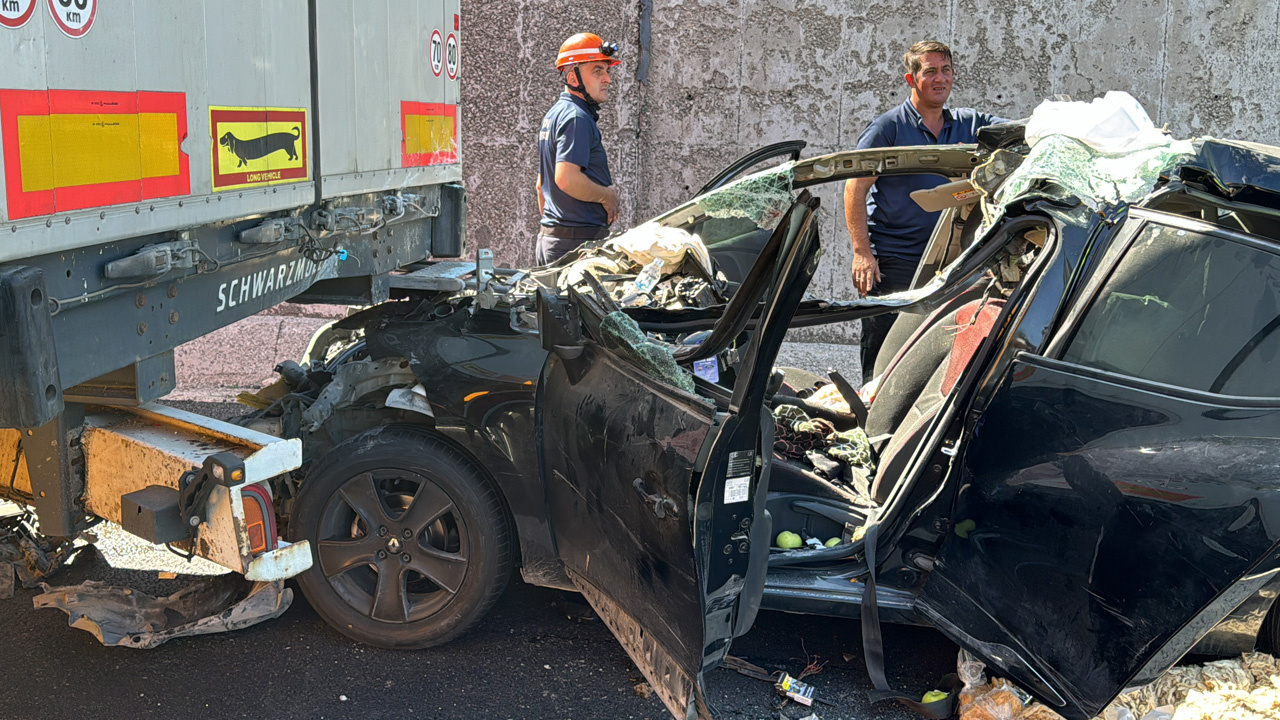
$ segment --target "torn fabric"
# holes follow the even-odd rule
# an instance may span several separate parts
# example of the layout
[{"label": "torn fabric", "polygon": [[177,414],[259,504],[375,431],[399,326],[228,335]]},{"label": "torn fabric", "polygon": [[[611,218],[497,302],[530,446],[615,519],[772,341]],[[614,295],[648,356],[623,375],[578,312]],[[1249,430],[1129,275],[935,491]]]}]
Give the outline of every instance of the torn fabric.
[{"label": "torn fabric", "polygon": [[689,255],[696,260],[708,277],[713,277],[714,271],[709,252],[699,236],[679,228],[665,227],[655,222],[646,222],[605,243],[605,249],[621,251],[633,262],[642,267],[657,259],[663,259],[666,268],[676,269]]},{"label": "torn fabric", "polygon": [[234,631],[277,617],[290,607],[293,594],[282,581],[252,583],[237,575],[229,574],[208,578],[161,599],[138,591],[90,580],[76,586],[54,587],[41,583],[45,592],[32,600],[36,608],[56,608],[68,613],[70,626],[92,633],[103,645],[151,649],[175,638]]}]

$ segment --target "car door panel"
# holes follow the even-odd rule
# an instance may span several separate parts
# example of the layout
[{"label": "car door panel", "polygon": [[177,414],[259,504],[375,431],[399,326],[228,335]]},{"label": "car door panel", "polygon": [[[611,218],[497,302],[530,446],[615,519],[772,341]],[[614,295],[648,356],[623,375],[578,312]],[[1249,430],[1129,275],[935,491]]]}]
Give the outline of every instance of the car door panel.
[{"label": "car door panel", "polygon": [[[551,354],[539,385],[539,422],[548,507],[559,554],[568,575],[605,621],[675,718],[710,717],[699,688],[702,673],[722,661],[734,636],[745,631],[762,595],[770,529],[763,512],[773,420],[764,407],[765,389],[788,322],[816,267],[817,243],[813,212],[818,202],[806,196],[783,221],[789,241],[777,275],[758,275],[770,285],[759,330],[753,334],[727,408],[661,381],[600,344],[585,342],[580,355],[567,359]],[[598,310],[580,297],[588,331]],[[745,314],[759,311],[754,306],[740,308]]]},{"label": "car door panel", "polygon": [[[714,408],[635,369],[599,349],[587,347],[584,377],[570,384],[562,362],[549,364],[543,385],[556,389],[556,396],[543,398],[543,438],[549,440],[544,458],[551,519],[560,556],[574,582],[620,638],[632,638],[628,652],[640,652],[672,678],[669,682],[652,684],[668,705],[687,706],[703,656],[702,608],[694,557],[688,550],[693,545],[690,497],[697,459],[715,418]],[[663,607],[639,599],[651,596],[664,597]]]},{"label": "car door panel", "polygon": [[944,543],[918,604],[945,632],[1039,696],[1066,718],[1091,718],[1127,686],[1149,680],[1174,662],[1250,592],[1266,582],[1280,546],[1280,485],[1275,480],[1280,411],[1275,402],[1239,399],[1160,386],[1025,353],[1014,362],[970,438],[960,468],[962,489],[952,515],[958,529]]}]

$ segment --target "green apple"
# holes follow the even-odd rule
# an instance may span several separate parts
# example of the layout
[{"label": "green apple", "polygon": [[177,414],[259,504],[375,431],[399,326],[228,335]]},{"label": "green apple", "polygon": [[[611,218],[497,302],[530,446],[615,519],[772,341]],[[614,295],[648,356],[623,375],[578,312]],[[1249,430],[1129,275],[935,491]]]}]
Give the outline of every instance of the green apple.
[{"label": "green apple", "polygon": [[825,542],[825,547],[833,547],[839,544],[841,540],[839,537],[832,537]]},{"label": "green apple", "polygon": [[796,533],[788,531],[783,531],[777,536],[776,543],[777,546],[784,549],[795,549],[801,547],[803,542],[800,536]]}]

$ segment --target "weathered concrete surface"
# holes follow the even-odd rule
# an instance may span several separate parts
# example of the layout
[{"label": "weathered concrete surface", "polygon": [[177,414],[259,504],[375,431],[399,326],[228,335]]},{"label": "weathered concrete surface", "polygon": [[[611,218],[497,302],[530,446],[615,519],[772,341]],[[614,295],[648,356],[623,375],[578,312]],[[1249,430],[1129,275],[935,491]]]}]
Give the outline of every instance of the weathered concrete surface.
[{"label": "weathered concrete surface", "polygon": [[[347,316],[347,307],[328,305],[301,305],[284,303],[261,313],[244,319],[210,334],[180,346],[174,351],[178,384],[167,400],[214,402],[231,402],[242,390],[255,391],[275,381],[277,377],[273,369],[278,363],[287,360],[300,361],[315,331],[332,320]],[[236,348],[236,352],[228,352],[227,348]]]},{"label": "weathered concrete surface", "polygon": [[[1129,91],[1143,103],[1157,124],[1167,123],[1177,137],[1205,134],[1280,144],[1280,102],[1271,71],[1280,49],[1280,0],[1225,3],[1220,0],[1047,0],[1029,5],[1008,0],[883,0],[857,4],[830,0],[653,0],[651,70],[645,86],[633,79],[639,55],[640,3],[545,3],[528,0],[491,0],[464,6],[465,38],[471,59],[463,76],[464,173],[470,197],[470,240],[485,239],[503,264],[530,264],[537,223],[535,140],[539,121],[559,90],[553,64],[558,44],[573,31],[590,30],[623,44],[623,59],[600,124],[623,201],[618,227],[629,227],[682,200],[735,157],[762,144],[797,137],[808,140],[808,155],[852,147],[869,120],[907,97],[900,67],[902,53],[915,39],[934,38],[951,44],[959,72],[952,105],[976,107],[1010,117],[1027,116],[1041,100],[1059,93],[1086,100],[1113,89]],[[825,254],[813,288],[816,294],[846,298],[855,294],[847,271],[851,258],[840,198],[834,190],[823,193]],[[855,322],[847,327],[808,331],[797,338],[849,341]]]}]

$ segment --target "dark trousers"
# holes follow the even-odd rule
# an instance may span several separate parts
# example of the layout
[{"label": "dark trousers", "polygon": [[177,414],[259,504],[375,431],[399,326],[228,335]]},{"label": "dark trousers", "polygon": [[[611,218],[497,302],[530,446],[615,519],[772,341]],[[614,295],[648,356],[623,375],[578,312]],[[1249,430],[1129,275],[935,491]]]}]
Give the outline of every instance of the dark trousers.
[{"label": "dark trousers", "polygon": [[587,240],[572,238],[559,238],[540,233],[537,238],[535,254],[535,264],[540,267],[554,262],[564,255],[577,248]]},{"label": "dark trousers", "polygon": [[[898,316],[896,311],[862,319],[861,359],[864,382],[872,378],[877,355],[891,327]],[[868,296],[883,296],[907,290],[914,276],[920,259],[904,259],[886,255],[877,258],[882,278],[870,292]]]}]

